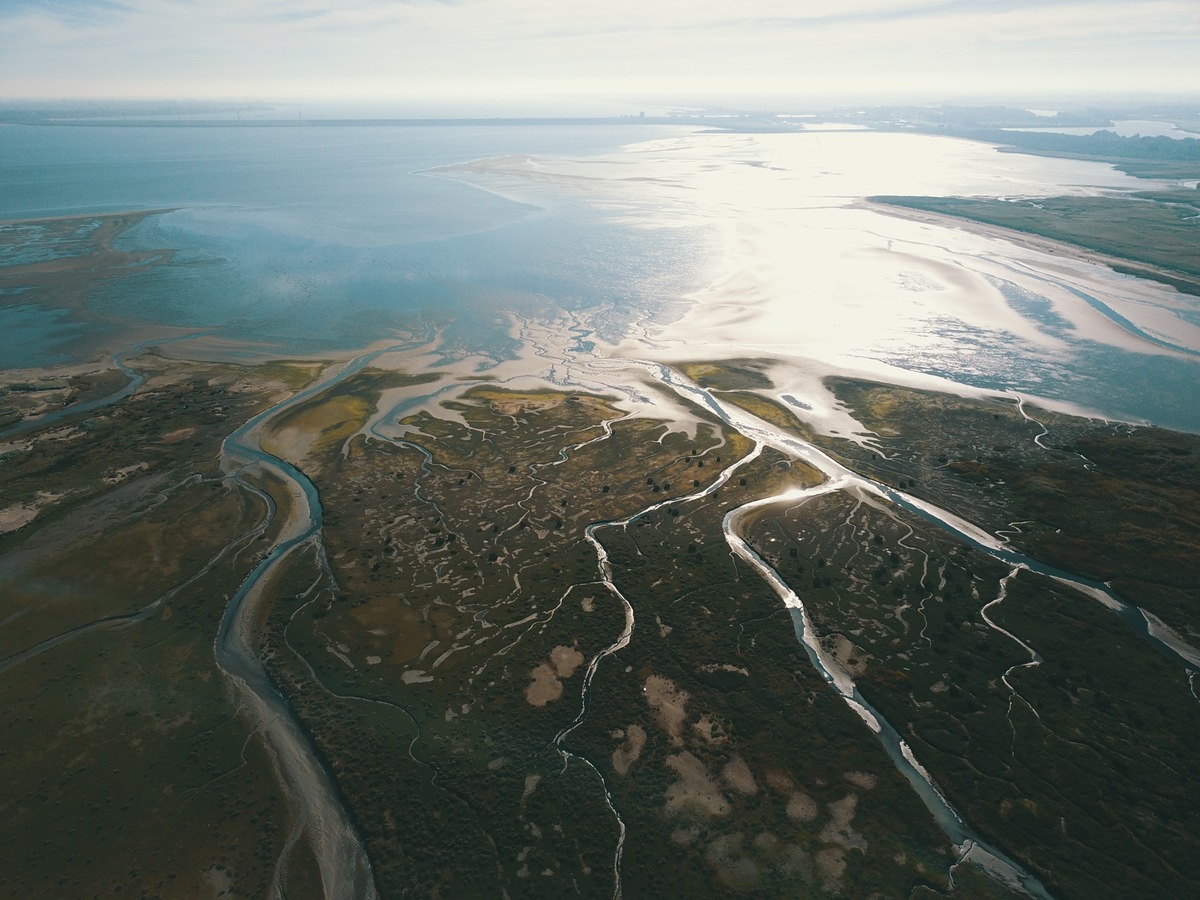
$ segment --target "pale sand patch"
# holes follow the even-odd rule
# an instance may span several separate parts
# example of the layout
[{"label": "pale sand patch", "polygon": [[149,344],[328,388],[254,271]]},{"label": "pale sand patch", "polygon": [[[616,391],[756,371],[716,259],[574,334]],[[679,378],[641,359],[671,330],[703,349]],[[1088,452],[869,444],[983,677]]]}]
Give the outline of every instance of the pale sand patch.
[{"label": "pale sand patch", "polygon": [[757,888],[761,881],[761,868],[756,861],[742,855],[742,833],[718,837],[710,844],[706,853],[707,861],[717,869],[717,879],[720,884],[736,891],[748,891]]},{"label": "pale sand patch", "polygon": [[530,672],[531,683],[526,688],[525,695],[527,702],[536,707],[541,707],[561,697],[563,690],[562,679],[570,678],[584,661],[584,655],[572,647],[561,645],[551,650],[549,663],[541,663]]},{"label": "pale sand patch", "polygon": [[821,875],[824,889],[828,892],[836,892],[840,890],[842,883],[842,877],[846,868],[845,851],[839,847],[824,848],[816,853],[816,859],[817,867]]},{"label": "pale sand patch", "polygon": [[33,448],[33,442],[27,440],[23,441],[17,441],[0,443],[0,456],[15,452],[26,452]]},{"label": "pale sand patch", "polygon": [[302,465],[319,438],[319,430],[308,429],[292,425],[271,430],[260,442],[265,451],[279,458],[297,465]]},{"label": "pale sand patch", "polygon": [[723,778],[732,788],[746,795],[752,796],[758,794],[759,788],[748,765],[740,755],[735,754],[722,771]]},{"label": "pale sand patch", "polygon": [[558,699],[563,693],[562,683],[557,676],[555,669],[549,664],[541,663],[530,672],[531,683],[525,689],[525,697],[528,703],[536,707],[543,707],[548,703]]},{"label": "pale sand patch", "polygon": [[846,849],[855,849],[865,852],[868,845],[864,837],[851,827],[858,800],[857,794],[851,793],[842,799],[828,804],[831,820],[820,832],[819,839],[826,843],[836,844]]},{"label": "pale sand patch", "polygon": [[43,492],[38,492],[36,499],[26,504],[16,504],[0,511],[0,534],[11,532],[20,528],[32,521],[39,513],[42,508],[51,504],[67,495],[63,493]]},{"label": "pale sand patch", "polygon": [[865,790],[870,790],[877,786],[878,781],[878,777],[873,774],[860,771],[845,772],[843,777],[857,786]]},{"label": "pale sand patch", "polygon": [[149,469],[149,464],[145,462],[140,462],[116,469],[111,473],[102,477],[102,481],[107,484],[112,485],[118,484],[126,480],[129,476]]},{"label": "pale sand patch", "polygon": [[808,822],[816,818],[818,811],[818,806],[812,798],[803,792],[797,790],[789,798],[786,809],[787,815],[794,820]]},{"label": "pale sand patch", "polygon": [[559,677],[564,679],[570,678],[585,659],[584,655],[574,648],[565,646],[557,646],[551,652],[550,656],[551,662]]},{"label": "pale sand patch", "polygon": [[39,511],[37,506],[18,504],[13,506],[0,510],[0,534],[17,530],[35,519]]},{"label": "pale sand patch", "polygon": [[174,430],[165,434],[160,438],[160,442],[166,444],[175,444],[193,437],[197,432],[196,427],[188,427]]},{"label": "pale sand patch", "polygon": [[382,658],[379,656],[373,655],[369,655],[365,658],[368,665],[373,666],[380,664],[382,662]]},{"label": "pale sand patch", "polygon": [[408,670],[401,674],[402,682],[406,684],[423,683],[431,682],[434,680],[433,676],[426,675],[423,670]]},{"label": "pale sand patch", "polygon": [[223,867],[214,866],[203,872],[201,877],[205,883],[211,890],[214,897],[228,896],[233,893],[234,884],[230,872]]},{"label": "pale sand patch", "polygon": [[595,603],[594,598],[589,596],[581,599],[581,608],[584,613],[592,613],[595,608]]},{"label": "pale sand patch", "polygon": [[38,441],[55,440],[72,440],[78,437],[81,437],[86,433],[73,426],[66,426],[66,427],[43,433],[38,436]]},{"label": "pale sand patch", "polygon": [[647,735],[644,729],[635,723],[629,726],[626,738],[623,744],[613,752],[612,759],[614,770],[621,775],[627,774],[631,765],[639,758],[646,741]]},{"label": "pale sand patch", "polygon": [[862,676],[867,671],[867,662],[872,659],[871,655],[841,634],[833,634],[822,641],[825,647],[833,656],[840,667],[854,678]]},{"label": "pale sand patch", "polygon": [[677,746],[682,745],[682,726],[686,718],[686,705],[689,695],[680,689],[670,680],[661,676],[651,675],[644,684],[643,691],[650,706],[655,710],[658,724],[670,737],[672,744]]},{"label": "pale sand patch", "polygon": [[706,714],[698,722],[693,723],[692,727],[696,734],[710,744],[725,743],[728,739],[723,726]]},{"label": "pale sand patch", "polygon": [[667,757],[666,764],[678,774],[681,779],[668,788],[666,794],[666,808],[668,812],[675,813],[686,810],[709,816],[724,816],[730,812],[730,806],[704,765],[697,757],[687,751]]},{"label": "pale sand patch", "polygon": [[778,791],[786,793],[791,791],[794,787],[794,782],[791,777],[781,770],[772,768],[766,771],[766,779],[769,786]]}]

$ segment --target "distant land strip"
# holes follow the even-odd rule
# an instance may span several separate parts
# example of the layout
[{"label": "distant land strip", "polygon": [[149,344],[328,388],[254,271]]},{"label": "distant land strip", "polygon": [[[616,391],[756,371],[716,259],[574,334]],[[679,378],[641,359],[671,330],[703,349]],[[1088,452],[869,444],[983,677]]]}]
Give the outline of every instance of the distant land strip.
[{"label": "distant land strip", "polygon": [[1097,197],[1060,197],[1012,200],[907,196],[874,196],[867,199],[876,204],[931,213],[994,226],[1071,245],[1106,256],[1102,261],[1118,272],[1159,281],[1187,294],[1200,295],[1200,190]]},{"label": "distant land strip", "polygon": [[100,117],[96,118],[3,116],[0,112],[0,125],[28,125],[76,127],[244,128],[347,127],[401,127],[562,126],[666,125],[677,126],[704,126],[711,129],[764,132],[796,132],[804,130],[803,126],[771,117],[685,115],[681,116],[556,117],[413,118],[302,118],[242,119],[234,118],[206,119],[154,117],[148,118]]},{"label": "distant land strip", "polygon": [[1200,180],[1200,139],[1159,136],[1122,136],[1110,130],[1101,130],[1089,135],[1080,135],[1001,129],[934,129],[936,133],[999,145],[1002,152],[1013,152],[1052,157],[1069,158],[1107,163],[1133,177]]}]

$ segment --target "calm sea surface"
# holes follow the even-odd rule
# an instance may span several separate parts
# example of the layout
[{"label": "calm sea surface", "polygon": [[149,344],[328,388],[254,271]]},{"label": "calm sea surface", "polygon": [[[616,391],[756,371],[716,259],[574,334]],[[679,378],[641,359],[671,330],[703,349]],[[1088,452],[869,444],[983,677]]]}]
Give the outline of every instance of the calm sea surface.
[{"label": "calm sea surface", "polygon": [[[1000,154],[985,145],[947,139],[865,133],[730,135],[631,124],[624,126],[0,127],[0,221],[166,208],[123,234],[118,247],[173,251],[170,263],[105,283],[90,294],[82,317],[31,289],[0,296],[0,368],[43,366],[83,360],[131,325],[180,326],[285,356],[349,350],[430,325],[441,329],[444,360],[472,358],[479,369],[522,353],[514,321],[571,322],[577,348],[628,342],[709,356],[793,356],[875,371],[882,366],[1068,401],[1109,415],[1200,431],[1199,313],[1192,298],[1090,271],[1065,273],[1006,244],[865,209],[858,199],[875,192],[1025,197],[1154,187],[1093,163]],[[9,249],[0,266],[74,253],[76,249]]]},{"label": "calm sea surface", "polygon": [[[642,277],[661,286],[687,252],[681,235],[651,237],[618,227],[580,203],[535,208],[424,170],[484,157],[596,154],[653,134],[646,127],[354,127],[240,128],[100,127],[9,127],[0,130],[0,221],[167,207],[175,211],[152,217],[127,233],[117,246],[176,251],[172,264],[104,286],[89,299],[89,312],[101,320],[213,329],[223,338],[270,345],[289,355],[352,349],[428,320],[447,327],[447,345],[463,343],[486,355],[505,357],[514,351],[506,329],[495,328],[500,309],[534,315],[549,303],[569,306],[630,301],[653,307],[654,298],[636,293]],[[40,313],[27,303],[0,310],[3,362],[7,368],[67,361],[80,335],[50,301]]]}]

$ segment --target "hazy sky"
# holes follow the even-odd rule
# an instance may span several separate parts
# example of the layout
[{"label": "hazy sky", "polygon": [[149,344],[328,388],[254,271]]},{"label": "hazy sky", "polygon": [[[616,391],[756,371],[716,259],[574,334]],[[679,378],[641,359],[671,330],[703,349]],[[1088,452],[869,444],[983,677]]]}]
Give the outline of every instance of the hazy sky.
[{"label": "hazy sky", "polygon": [[0,0],[0,98],[116,98],[326,99],[503,98],[556,95],[601,97],[639,102],[778,95],[801,100],[831,95],[912,93],[946,98],[976,92],[998,95],[1155,92],[1200,94],[1200,0],[654,0],[277,0]]}]

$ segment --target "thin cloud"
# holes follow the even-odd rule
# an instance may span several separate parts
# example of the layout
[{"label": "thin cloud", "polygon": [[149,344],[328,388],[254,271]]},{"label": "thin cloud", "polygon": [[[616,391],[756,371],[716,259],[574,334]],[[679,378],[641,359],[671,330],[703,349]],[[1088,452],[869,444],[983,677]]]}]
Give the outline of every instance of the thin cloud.
[{"label": "thin cloud", "polygon": [[1178,90],[1190,87],[1186,74],[1200,55],[1200,5],[1194,0],[1155,0],[1134,4],[1101,0],[1018,0],[1006,3],[971,0],[808,2],[761,0],[706,2],[619,0],[583,7],[545,0],[341,0],[280,0],[247,4],[239,0],[16,0],[0,10],[0,92],[13,96],[225,96],[484,95],[536,91],[562,93],[686,90],[694,95],[726,91],[802,94],[815,88],[863,91],[901,87],[929,91],[951,81],[957,91],[996,91],[1048,82],[1067,90]]}]

